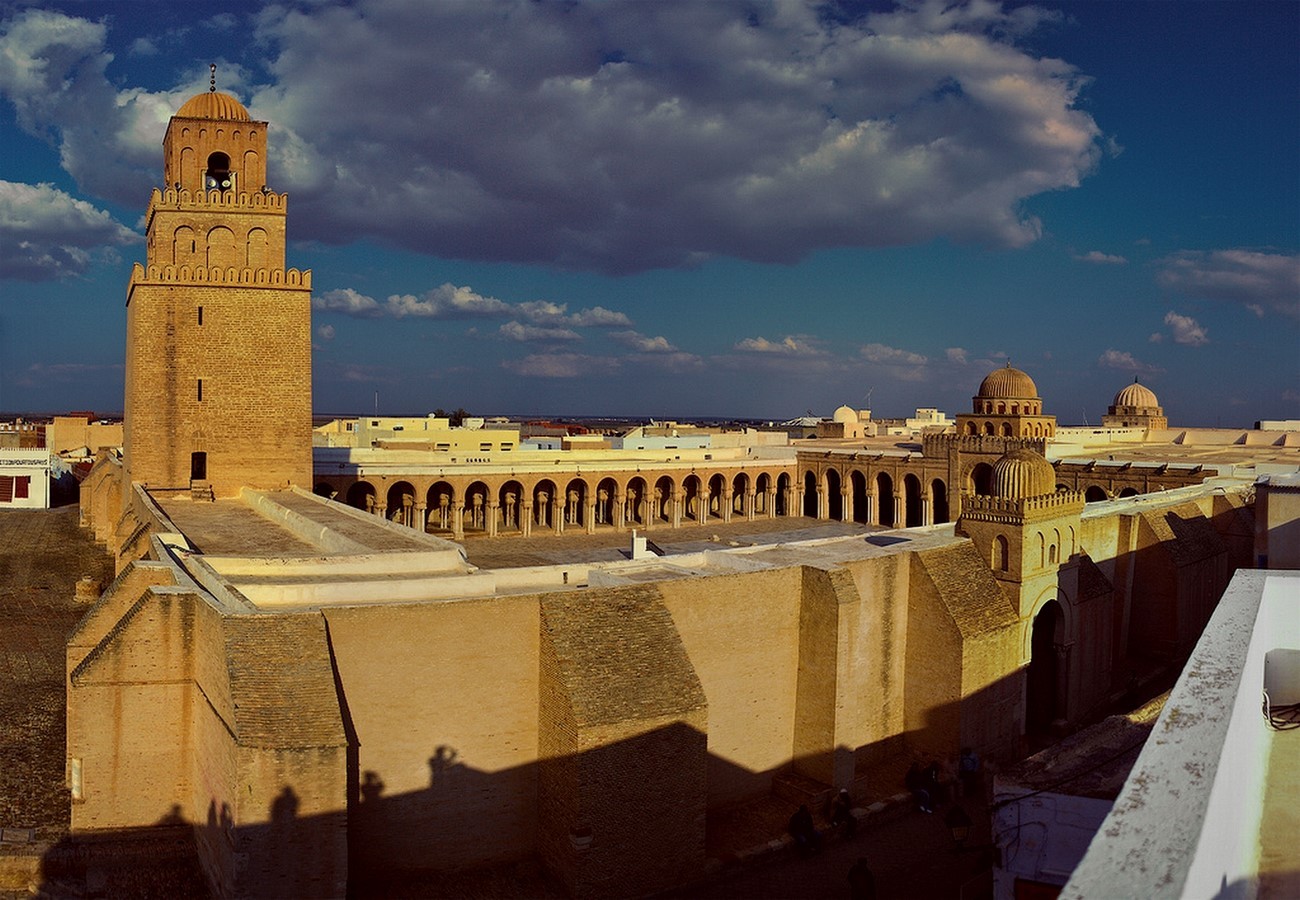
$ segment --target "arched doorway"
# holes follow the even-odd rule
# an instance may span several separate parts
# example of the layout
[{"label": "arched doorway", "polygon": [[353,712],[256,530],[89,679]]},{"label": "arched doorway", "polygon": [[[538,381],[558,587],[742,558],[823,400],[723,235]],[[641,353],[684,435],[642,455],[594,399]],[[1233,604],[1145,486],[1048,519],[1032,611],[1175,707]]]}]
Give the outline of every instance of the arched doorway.
[{"label": "arched doorway", "polygon": [[949,521],[949,511],[946,485],[942,480],[934,479],[931,484],[932,506],[932,519],[934,524],[941,524]]},{"label": "arched doorway", "polygon": [[655,483],[651,506],[651,517],[653,521],[669,523],[673,522],[673,511],[672,507],[675,488],[674,483],[669,476],[662,476]]},{"label": "arched doorway", "polygon": [[625,505],[624,522],[630,526],[645,526],[648,514],[647,499],[647,488],[645,480],[640,477],[635,477],[628,483],[625,494]]},{"label": "arched doorway", "polygon": [[433,531],[450,531],[453,527],[454,490],[450,484],[444,481],[438,481],[430,487],[427,498],[428,522],[426,530]]},{"label": "arched doorway", "polygon": [[365,481],[359,481],[349,487],[346,501],[349,506],[372,513],[376,504],[375,499],[376,493],[374,487]]},{"label": "arched doorway", "polygon": [[585,510],[587,498],[587,483],[581,479],[572,479],[566,488],[563,500],[564,504],[564,522],[566,526],[575,527],[585,526]]},{"label": "arched doorway", "polygon": [[1058,602],[1053,599],[1043,606],[1033,623],[1031,641],[1031,659],[1027,674],[1026,693],[1026,734],[1042,735],[1049,732],[1052,722],[1061,717],[1062,711],[1058,709],[1058,657],[1056,651],[1057,638],[1064,632],[1063,612]]},{"label": "arched doorway", "polygon": [[615,526],[615,521],[614,511],[617,492],[617,483],[611,478],[605,478],[599,482],[596,489],[595,522],[596,526]]},{"label": "arched doorway", "polygon": [[881,471],[876,477],[876,499],[879,524],[886,527],[895,527],[893,484],[891,476],[887,473]]},{"label": "arched doorway", "polygon": [[852,497],[853,521],[859,523],[865,524],[869,523],[869,505],[867,499],[867,483],[866,478],[860,470],[853,470],[850,474],[850,481]]},{"label": "arched doorway", "polygon": [[724,514],[723,503],[726,481],[722,474],[715,474],[709,478],[708,485],[707,513],[706,518],[712,517],[721,519],[726,518]]},{"label": "arched doorway", "polygon": [[833,521],[844,521],[844,508],[840,475],[835,469],[828,469],[826,473],[827,508],[828,518]]},{"label": "arched doorway", "polygon": [[976,495],[986,496],[990,494],[993,468],[990,464],[981,462],[976,464],[970,472],[968,488]]},{"label": "arched doorway", "polygon": [[755,513],[761,515],[767,515],[769,511],[768,506],[768,495],[772,491],[771,484],[772,483],[771,476],[767,473],[761,473],[756,477],[755,490]]},{"label": "arched doorway", "polygon": [[390,521],[410,527],[415,527],[415,489],[409,482],[400,481],[390,487],[387,493],[386,516]]},{"label": "arched doorway", "polygon": [[522,486],[519,481],[511,480],[502,485],[498,493],[499,517],[499,525],[502,530],[509,531],[522,531],[521,509],[524,495]]},{"label": "arched doorway", "polygon": [[790,484],[791,480],[790,476],[786,473],[781,473],[778,477],[774,501],[775,515],[780,516],[787,516],[789,513],[789,506],[788,499],[791,488]]},{"label": "arched doorway", "polygon": [[735,516],[744,516],[752,512],[747,505],[753,501],[748,497],[749,487],[749,476],[743,472],[737,474],[732,481],[731,513]]},{"label": "arched doorway", "polygon": [[1119,499],[1136,496],[1138,495],[1138,491],[1132,487],[1124,487],[1119,494]]},{"label": "arched doorway", "polygon": [[922,506],[921,485],[919,480],[914,474],[908,473],[903,480],[904,493],[905,527],[915,527],[924,524],[924,519]]},{"label": "arched doorway", "polygon": [[533,525],[543,529],[555,527],[556,517],[555,508],[560,499],[554,482],[548,479],[542,479],[533,487]]},{"label": "arched doorway", "polygon": [[1106,491],[1101,486],[1093,485],[1087,488],[1085,492],[1085,502],[1088,503],[1102,502],[1108,499]]},{"label": "arched doorway", "polygon": [[475,481],[466,489],[463,525],[463,531],[486,532],[488,529],[488,521],[489,489],[483,481]]},{"label": "arched doorway", "polygon": [[337,493],[333,486],[327,483],[322,482],[316,484],[312,490],[315,495],[324,497],[331,500]]},{"label": "arched doorway", "polygon": [[816,519],[818,515],[818,482],[815,474],[810,470],[805,473],[803,481],[804,485],[803,494],[802,515]]}]

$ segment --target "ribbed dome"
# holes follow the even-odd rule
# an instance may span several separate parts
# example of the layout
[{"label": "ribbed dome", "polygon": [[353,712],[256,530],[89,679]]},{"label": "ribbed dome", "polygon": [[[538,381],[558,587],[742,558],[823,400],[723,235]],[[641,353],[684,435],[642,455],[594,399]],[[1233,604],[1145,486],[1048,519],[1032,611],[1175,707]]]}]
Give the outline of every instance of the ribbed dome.
[{"label": "ribbed dome", "polygon": [[858,413],[852,408],[846,405],[842,405],[835,410],[831,419],[837,423],[855,423],[859,421]]},{"label": "ribbed dome", "polygon": [[1038,399],[1037,389],[1032,379],[1023,371],[1013,368],[1007,363],[1005,367],[992,372],[981,382],[977,396],[980,399]]},{"label": "ribbed dome", "polygon": [[246,108],[234,97],[220,92],[208,91],[194,96],[185,102],[176,113],[176,117],[222,120],[251,121],[251,117]]},{"label": "ribbed dome", "polygon": [[1155,393],[1135,380],[1133,384],[1127,385],[1115,395],[1112,405],[1117,408],[1123,407],[1140,408],[1154,408],[1160,406]]},{"label": "ribbed dome", "polygon": [[1055,469],[1043,456],[1030,449],[1019,449],[1007,453],[993,465],[990,489],[993,496],[1011,499],[1027,499],[1055,493]]}]

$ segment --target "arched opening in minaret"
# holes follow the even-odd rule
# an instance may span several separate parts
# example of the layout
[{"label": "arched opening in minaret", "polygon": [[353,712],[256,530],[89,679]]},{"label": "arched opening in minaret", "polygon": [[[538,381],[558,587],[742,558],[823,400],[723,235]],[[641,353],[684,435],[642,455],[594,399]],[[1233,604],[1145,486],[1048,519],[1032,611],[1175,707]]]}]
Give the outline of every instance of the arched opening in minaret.
[{"label": "arched opening in minaret", "polygon": [[1048,732],[1053,721],[1062,716],[1058,708],[1058,658],[1056,650],[1059,632],[1063,632],[1063,612],[1058,602],[1053,600],[1046,603],[1034,620],[1031,641],[1031,659],[1027,674],[1026,695],[1026,734],[1041,735]]},{"label": "arched opening in minaret", "polygon": [[209,155],[205,172],[204,183],[205,190],[213,190],[226,191],[234,187],[234,176],[230,169],[230,159],[228,155],[222,152],[215,152]]},{"label": "arched opening in minaret", "polygon": [[991,493],[992,471],[992,466],[987,463],[978,463],[971,470],[968,489],[976,495],[986,496]]}]

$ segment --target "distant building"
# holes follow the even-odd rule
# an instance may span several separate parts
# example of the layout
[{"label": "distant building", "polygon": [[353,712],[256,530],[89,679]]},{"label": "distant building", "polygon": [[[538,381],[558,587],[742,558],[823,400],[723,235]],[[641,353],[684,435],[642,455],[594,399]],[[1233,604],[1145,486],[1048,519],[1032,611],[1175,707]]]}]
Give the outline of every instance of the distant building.
[{"label": "distant building", "polygon": [[1106,414],[1102,419],[1103,428],[1142,428],[1152,430],[1163,430],[1168,428],[1168,422],[1155,394],[1148,388],[1138,383],[1135,377],[1134,383],[1123,388],[1115,396]]},{"label": "distant building", "polygon": [[0,510],[19,508],[44,509],[50,506],[50,489],[51,459],[49,451],[44,449],[24,449],[0,448]]}]

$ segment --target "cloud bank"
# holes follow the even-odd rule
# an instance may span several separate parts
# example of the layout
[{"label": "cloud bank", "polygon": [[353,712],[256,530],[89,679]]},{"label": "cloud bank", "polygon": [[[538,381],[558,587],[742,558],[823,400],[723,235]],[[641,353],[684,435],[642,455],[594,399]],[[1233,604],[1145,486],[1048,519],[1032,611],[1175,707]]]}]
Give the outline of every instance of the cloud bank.
[{"label": "cloud bank", "polygon": [[[273,128],[273,186],[294,194],[296,237],[343,244],[368,236],[437,257],[541,263],[613,273],[693,265],[717,256],[790,263],[821,247],[882,246],[948,239],[1013,247],[1037,240],[1043,225],[1021,208],[1027,196],[1077,185],[1095,166],[1105,143],[1093,119],[1074,105],[1086,81],[1072,65],[1025,50],[1021,41],[1048,13],[984,2],[955,6],[932,0],[845,20],[812,5],[779,3],[400,3],[361,1],[272,4],[255,16],[248,38],[265,48],[265,75],[223,65],[224,83]],[[14,103],[21,127],[58,145],[66,170],[94,195],[136,205],[156,178],[157,149],[167,118],[196,86],[153,92],[112,82],[103,24],[30,8],[14,15],[0,41],[0,91]]]}]

